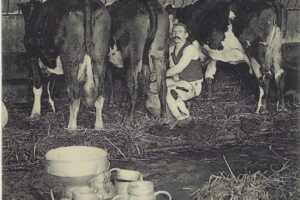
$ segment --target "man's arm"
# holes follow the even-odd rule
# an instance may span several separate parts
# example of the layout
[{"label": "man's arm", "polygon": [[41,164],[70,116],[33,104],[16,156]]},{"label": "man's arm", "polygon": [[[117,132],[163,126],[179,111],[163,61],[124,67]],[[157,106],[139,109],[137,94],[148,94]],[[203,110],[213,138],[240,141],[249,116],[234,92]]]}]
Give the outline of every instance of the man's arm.
[{"label": "man's arm", "polygon": [[184,70],[195,56],[197,52],[194,46],[190,45],[184,49],[183,54],[180,60],[177,65],[174,66],[167,70],[166,76],[169,77],[171,77],[180,73]]}]

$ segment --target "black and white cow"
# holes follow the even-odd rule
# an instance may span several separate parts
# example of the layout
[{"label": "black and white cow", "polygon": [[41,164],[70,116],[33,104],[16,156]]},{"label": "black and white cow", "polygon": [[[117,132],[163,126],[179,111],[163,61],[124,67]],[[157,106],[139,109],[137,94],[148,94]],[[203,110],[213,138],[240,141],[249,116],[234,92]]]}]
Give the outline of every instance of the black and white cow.
[{"label": "black and white cow", "polygon": [[116,45],[122,56],[124,65],[125,76],[127,83],[127,91],[129,102],[128,112],[123,122],[131,123],[133,120],[133,114],[137,97],[137,93],[138,85],[141,84],[138,80],[144,80],[142,84],[146,84],[147,88],[150,77],[150,73],[156,72],[157,76],[157,86],[159,97],[161,104],[161,115],[164,119],[166,116],[166,82],[165,77],[168,51],[168,47],[167,43],[169,35],[169,22],[167,14],[159,3],[155,0],[121,0],[107,7],[112,18],[111,41],[115,41]]},{"label": "black and white cow", "polygon": [[80,92],[82,85],[86,104],[90,106],[94,105],[96,108],[96,116],[95,129],[99,129],[103,128],[102,111],[104,101],[103,94],[103,84],[106,66],[105,66],[111,22],[111,18],[105,7],[100,1],[94,0],[49,0],[44,3],[33,1],[19,4],[25,19],[25,28],[24,45],[28,54],[31,58],[31,62],[33,75],[33,81],[34,105],[32,110],[31,117],[41,114],[41,107],[40,102],[42,90],[41,80],[43,79],[41,69],[50,73],[58,72],[65,75],[69,100],[70,114],[68,129],[73,130],[77,129],[77,115],[80,104]]},{"label": "black and white cow", "polygon": [[165,8],[169,14],[171,23],[179,21],[187,25],[190,30],[191,39],[197,47],[198,46],[204,58],[206,56],[211,59],[207,67],[205,76],[208,86],[208,97],[211,98],[211,87],[212,81],[216,72],[216,62],[220,61],[233,64],[244,62],[248,63],[250,73],[253,71],[259,82],[259,98],[256,112],[265,112],[270,78],[275,77],[275,81],[277,86],[277,93],[278,99],[277,110],[286,110],[285,105],[283,92],[284,86],[284,71],[282,67],[282,57],[281,53],[283,40],[286,30],[286,13],[281,5],[275,0],[264,0],[260,1],[254,0],[200,0],[193,4],[182,8],[175,9],[169,5]]}]

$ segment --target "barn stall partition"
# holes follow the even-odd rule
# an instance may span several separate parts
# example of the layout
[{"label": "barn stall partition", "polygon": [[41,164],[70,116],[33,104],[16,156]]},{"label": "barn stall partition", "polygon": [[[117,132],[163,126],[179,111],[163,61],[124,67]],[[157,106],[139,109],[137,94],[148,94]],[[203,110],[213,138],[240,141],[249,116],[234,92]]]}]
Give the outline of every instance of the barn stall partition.
[{"label": "barn stall partition", "polygon": [[[23,44],[24,26],[24,22],[22,14],[18,8],[17,3],[25,2],[29,0],[4,0],[2,3],[2,67],[2,81],[3,79],[2,93],[4,101],[12,103],[13,102],[26,102],[30,101],[32,90],[30,86],[30,81],[29,61],[24,48]],[[293,71],[293,74],[299,76],[300,71],[299,66],[300,58],[299,60],[300,50],[299,46],[300,38],[300,25],[298,21],[300,18],[300,3],[296,0],[279,0],[288,10],[288,15],[287,34],[284,46],[284,58],[285,66]],[[176,7],[183,7],[193,3],[197,0],[158,0],[163,5],[172,4]],[[117,0],[102,0],[104,4],[109,5]],[[60,96],[64,95],[64,91],[60,91],[61,94],[57,94]]]}]

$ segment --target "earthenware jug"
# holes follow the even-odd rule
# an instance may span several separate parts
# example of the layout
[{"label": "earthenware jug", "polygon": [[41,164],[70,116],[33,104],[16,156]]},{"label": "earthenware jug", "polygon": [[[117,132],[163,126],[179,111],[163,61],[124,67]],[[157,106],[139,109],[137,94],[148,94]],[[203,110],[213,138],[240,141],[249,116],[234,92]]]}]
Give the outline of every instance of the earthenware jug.
[{"label": "earthenware jug", "polygon": [[117,193],[118,194],[127,194],[127,189],[129,184],[133,181],[143,181],[143,176],[139,171],[124,169],[117,168],[113,168],[109,171],[111,172],[116,171],[115,180],[115,185]]},{"label": "earthenware jug", "polygon": [[155,192],[154,190],[154,186],[153,182],[149,181],[134,181],[129,184],[128,187],[127,192],[128,190],[128,194],[121,194],[114,197],[113,200],[121,200],[119,199],[126,200],[156,200],[157,196],[161,194],[164,194],[168,196],[169,200],[172,200],[171,196],[168,192],[164,191],[159,191]]},{"label": "earthenware jug", "polygon": [[116,189],[114,185],[112,183],[110,179],[110,171],[108,170],[101,173],[97,175],[97,176],[92,179],[91,179],[90,183],[91,187],[93,187],[97,189],[97,194],[99,195],[103,195],[103,198],[106,199],[110,199],[114,197],[117,193],[116,194]]},{"label": "earthenware jug", "polygon": [[94,188],[88,187],[80,187],[73,190],[72,197],[73,200],[104,200],[103,195],[100,195],[95,192],[98,191]]}]

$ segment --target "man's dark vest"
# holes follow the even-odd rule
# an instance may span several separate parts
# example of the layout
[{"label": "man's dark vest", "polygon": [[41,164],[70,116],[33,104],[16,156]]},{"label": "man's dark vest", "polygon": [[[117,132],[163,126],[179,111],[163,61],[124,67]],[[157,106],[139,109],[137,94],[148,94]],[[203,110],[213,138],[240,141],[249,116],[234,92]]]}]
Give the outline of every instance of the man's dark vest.
[{"label": "man's dark vest", "polygon": [[[201,65],[200,58],[196,60],[191,60],[191,61],[188,65],[182,72],[178,74],[180,79],[181,80],[185,80],[189,82],[190,82],[202,79],[202,69]],[[176,66],[179,62],[183,54],[184,49],[189,45],[192,43],[186,42],[180,50],[177,55],[176,57],[175,54],[175,47],[174,50],[171,54],[174,63]]]}]

